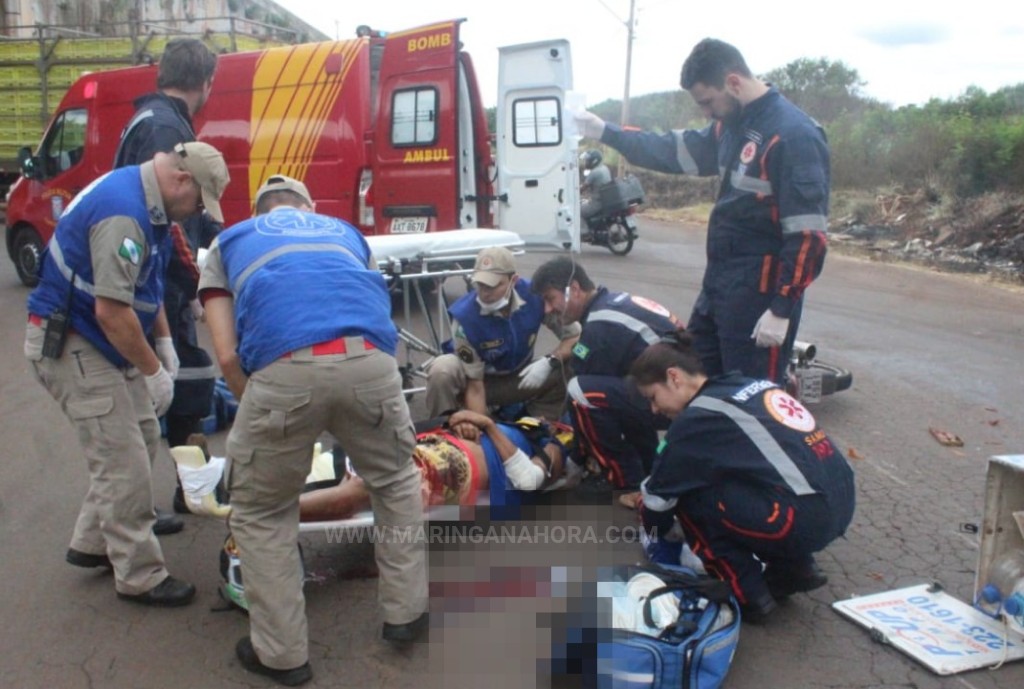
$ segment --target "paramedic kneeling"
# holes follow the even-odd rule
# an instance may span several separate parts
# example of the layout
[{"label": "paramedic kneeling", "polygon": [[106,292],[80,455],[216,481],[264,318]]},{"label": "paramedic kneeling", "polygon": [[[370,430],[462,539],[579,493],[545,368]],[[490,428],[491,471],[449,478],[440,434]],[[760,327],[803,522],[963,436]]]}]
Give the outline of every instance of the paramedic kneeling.
[{"label": "paramedic kneeling", "polygon": [[396,359],[397,331],[390,317],[391,299],[362,234],[348,223],[314,213],[310,194],[301,181],[275,174],[256,192],[256,217],[225,230],[212,243],[199,285],[218,362],[233,393],[241,402],[226,444],[229,465],[225,482],[231,496],[230,528],[240,552],[252,633],[239,641],[235,651],[245,668],[292,686],[311,679],[298,538],[299,497],[312,464],[310,449],[322,431],[329,431],[344,447],[369,492],[377,524],[397,536],[376,542],[376,559],[380,571],[379,598],[385,621],[382,636],[391,642],[412,642],[427,628],[426,544],[415,534],[422,519],[420,474],[411,460],[415,437]]},{"label": "paramedic kneeling", "polygon": [[644,524],[663,535],[671,525],[673,511],[680,520],[691,548],[709,571],[730,584],[742,607],[746,621],[761,622],[776,608],[776,600],[825,585],[827,578],[816,566],[813,555],[845,532],[854,512],[855,492],[852,468],[805,407],[771,381],[746,378],[735,372],[707,378],[688,334],[679,333],[673,343],[659,343],[645,350],[632,365],[631,374],[653,410],[673,419],[649,477],[642,483]]},{"label": "paramedic kneeling", "polygon": [[[566,324],[546,313],[541,298],[531,292],[530,282],[518,275],[513,253],[505,247],[489,247],[478,253],[470,280],[473,288],[449,308],[453,337],[449,344],[453,353],[438,356],[429,365],[426,394],[427,415],[432,418],[462,407],[484,414],[491,408],[524,403],[529,414],[553,420],[559,419],[564,409],[568,376],[564,369],[580,331],[578,323]],[[534,360],[535,343],[542,324],[560,340],[558,346],[548,355]]]}]

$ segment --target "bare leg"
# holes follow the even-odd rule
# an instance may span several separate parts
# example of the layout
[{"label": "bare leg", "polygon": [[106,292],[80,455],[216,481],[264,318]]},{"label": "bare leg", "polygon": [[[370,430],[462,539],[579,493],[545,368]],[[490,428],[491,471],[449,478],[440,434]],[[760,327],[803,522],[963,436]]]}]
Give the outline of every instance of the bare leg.
[{"label": "bare leg", "polygon": [[355,477],[348,477],[336,486],[301,494],[299,501],[301,522],[332,521],[350,518],[356,513],[370,508],[370,497],[362,479]]}]

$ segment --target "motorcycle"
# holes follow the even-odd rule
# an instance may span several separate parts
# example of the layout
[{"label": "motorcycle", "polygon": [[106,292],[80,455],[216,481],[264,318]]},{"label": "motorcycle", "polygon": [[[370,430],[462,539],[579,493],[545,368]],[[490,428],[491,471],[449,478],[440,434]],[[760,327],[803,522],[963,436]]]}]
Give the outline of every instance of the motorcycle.
[{"label": "motorcycle", "polygon": [[849,389],[852,384],[852,373],[845,369],[816,359],[817,353],[816,345],[802,341],[795,341],[787,370],[787,391],[797,399],[805,403],[818,403],[825,396]]},{"label": "motorcycle", "polygon": [[631,174],[601,186],[595,191],[599,201],[599,208],[597,212],[589,216],[584,215],[581,230],[581,242],[608,248],[613,254],[624,256],[630,252],[638,235],[637,225],[633,216],[644,201],[644,193],[638,179]]}]

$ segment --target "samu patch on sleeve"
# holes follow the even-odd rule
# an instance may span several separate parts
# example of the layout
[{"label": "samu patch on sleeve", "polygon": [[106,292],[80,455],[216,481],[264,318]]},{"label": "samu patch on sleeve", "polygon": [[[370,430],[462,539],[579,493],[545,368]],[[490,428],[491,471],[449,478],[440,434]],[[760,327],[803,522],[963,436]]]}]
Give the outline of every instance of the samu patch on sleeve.
[{"label": "samu patch on sleeve", "polygon": [[142,259],[142,245],[130,238],[126,237],[122,241],[117,254],[122,258],[128,261],[133,265],[138,266]]},{"label": "samu patch on sleeve", "polygon": [[577,342],[572,348],[572,352],[574,356],[584,361],[589,355],[589,348],[581,342]]},{"label": "samu patch on sleeve", "polygon": [[464,345],[458,348],[457,353],[459,359],[463,362],[467,364],[472,363],[474,358],[473,351],[469,347]]}]

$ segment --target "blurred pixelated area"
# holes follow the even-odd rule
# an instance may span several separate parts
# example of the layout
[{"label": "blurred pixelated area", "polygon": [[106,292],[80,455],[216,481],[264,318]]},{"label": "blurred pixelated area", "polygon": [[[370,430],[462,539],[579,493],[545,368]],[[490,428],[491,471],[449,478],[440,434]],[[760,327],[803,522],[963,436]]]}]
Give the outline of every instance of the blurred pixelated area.
[{"label": "blurred pixelated area", "polygon": [[[600,624],[593,591],[598,570],[614,564],[634,563],[643,558],[636,513],[619,506],[611,491],[586,497],[587,505],[568,495],[553,496],[550,504],[523,506],[514,518],[497,518],[481,508],[468,520],[426,523],[424,531],[430,550],[430,640],[402,649],[383,648],[370,638],[379,630],[341,626],[343,638],[331,641],[333,655],[345,647],[370,643],[376,650],[373,666],[383,673],[390,666],[404,668],[383,682],[388,686],[502,688],[586,686],[578,672],[592,666],[580,658]],[[318,600],[338,594],[338,587],[371,605],[375,604],[376,584],[372,544],[354,535],[343,545],[336,536],[306,534],[303,538],[308,580],[305,589],[310,625],[317,624]],[[362,661],[346,666],[355,669],[367,663]]]}]

